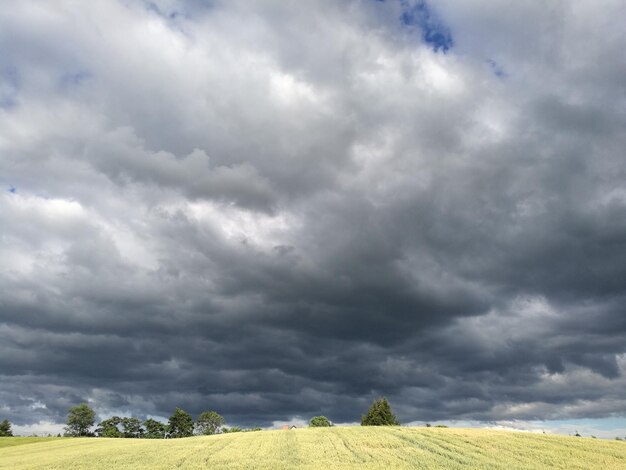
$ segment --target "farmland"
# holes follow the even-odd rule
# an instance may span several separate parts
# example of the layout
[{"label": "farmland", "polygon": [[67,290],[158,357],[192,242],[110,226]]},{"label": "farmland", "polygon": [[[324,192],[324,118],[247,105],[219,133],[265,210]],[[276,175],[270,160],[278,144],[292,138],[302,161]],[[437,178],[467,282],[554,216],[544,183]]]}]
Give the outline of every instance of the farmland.
[{"label": "farmland", "polygon": [[168,469],[172,468],[259,469],[303,468],[309,469],[392,468],[439,468],[526,469],[549,468],[574,469],[626,469],[626,442],[490,430],[390,427],[337,427],[329,428],[265,431],[167,440],[83,438],[40,439],[34,438],[0,438],[0,469]]}]

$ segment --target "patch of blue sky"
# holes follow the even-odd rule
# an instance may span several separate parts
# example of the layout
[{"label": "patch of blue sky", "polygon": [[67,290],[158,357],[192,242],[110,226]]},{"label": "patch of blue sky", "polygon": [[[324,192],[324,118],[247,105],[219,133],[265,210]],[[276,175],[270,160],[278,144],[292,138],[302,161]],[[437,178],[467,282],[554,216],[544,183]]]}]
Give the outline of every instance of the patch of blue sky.
[{"label": "patch of blue sky", "polygon": [[18,70],[14,67],[6,67],[0,70],[0,108],[9,109],[17,106],[18,101],[17,99],[20,86],[20,78]]},{"label": "patch of blue sky", "polygon": [[418,26],[422,33],[422,40],[426,43],[430,45],[435,52],[440,51],[445,53],[454,46],[454,42],[451,31],[433,11],[425,0],[413,1],[399,0],[404,10],[401,16],[402,23],[407,26]]},{"label": "patch of blue sky", "polygon": [[145,9],[161,17],[167,21],[192,18],[197,14],[211,9],[215,7],[216,3],[220,3],[219,0],[180,0],[174,4],[170,1],[158,0],[143,0],[143,4]]},{"label": "patch of blue sky", "polygon": [[[194,15],[188,9],[192,7],[186,2],[180,5],[178,9],[161,6],[155,1],[144,0],[143,3],[146,10],[161,18],[165,25],[166,25],[171,29],[180,33],[186,36],[189,36],[184,26],[184,21]],[[200,1],[196,8],[209,8],[211,5]]]},{"label": "patch of blue sky", "polygon": [[8,192],[13,194],[17,193],[17,189],[13,186],[10,186],[8,190],[7,190]]},{"label": "patch of blue sky", "polygon": [[500,78],[504,78],[508,76],[508,75],[501,65],[496,62],[496,61],[492,59],[488,59],[487,62],[491,68],[491,69],[494,74],[495,75]]},{"label": "patch of blue sky", "polygon": [[85,82],[93,77],[91,73],[87,71],[76,71],[67,73],[61,76],[60,80],[60,84],[61,88],[65,89],[77,87],[81,85]]},{"label": "patch of blue sky", "polygon": [[163,11],[155,2],[149,1],[144,1],[145,8],[150,11],[166,19],[172,20],[178,18],[176,17],[181,16],[181,12],[175,10],[167,11]]}]

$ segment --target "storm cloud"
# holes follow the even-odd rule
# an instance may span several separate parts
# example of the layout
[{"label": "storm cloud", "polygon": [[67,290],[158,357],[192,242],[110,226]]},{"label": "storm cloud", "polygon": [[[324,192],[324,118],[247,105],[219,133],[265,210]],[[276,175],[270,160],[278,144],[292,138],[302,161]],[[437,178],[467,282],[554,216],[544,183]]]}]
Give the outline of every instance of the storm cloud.
[{"label": "storm cloud", "polygon": [[218,409],[231,424],[257,425],[323,414],[337,422],[356,422],[373,397],[388,396],[401,421],[466,420],[486,421],[623,417],[626,413],[626,93],[624,6],[621,0],[537,3],[494,1],[235,1],[131,0],[79,2],[27,0],[0,10],[0,415],[19,425],[64,422],[68,406],[89,400],[101,417],[119,414],[165,417],[178,405],[195,414],[206,409]]}]

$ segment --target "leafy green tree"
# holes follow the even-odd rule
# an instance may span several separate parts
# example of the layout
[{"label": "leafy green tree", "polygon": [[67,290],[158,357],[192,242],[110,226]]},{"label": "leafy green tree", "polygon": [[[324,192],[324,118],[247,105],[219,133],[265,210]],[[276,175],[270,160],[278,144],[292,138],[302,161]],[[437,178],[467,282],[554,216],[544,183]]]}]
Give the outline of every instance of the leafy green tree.
[{"label": "leafy green tree", "polygon": [[100,437],[117,438],[123,437],[122,433],[119,429],[119,425],[121,424],[123,419],[117,416],[111,417],[111,418],[101,421],[95,431],[96,435]]},{"label": "leafy green tree", "polygon": [[189,437],[193,435],[194,424],[193,419],[190,414],[177,407],[168,421],[168,432],[170,437],[175,438]]},{"label": "leafy green tree", "polygon": [[215,411],[205,411],[199,415],[195,425],[196,427],[196,433],[204,435],[211,435],[219,433],[222,427],[225,423],[224,418]]},{"label": "leafy green tree", "polygon": [[327,417],[323,416],[315,416],[310,420],[309,425],[311,427],[331,427],[332,423],[329,421]]},{"label": "leafy green tree", "polygon": [[74,437],[87,436],[91,436],[90,429],[94,424],[95,420],[95,411],[85,403],[72,407],[69,410],[66,431],[66,435]]},{"label": "leafy green tree", "polygon": [[142,424],[140,420],[136,418],[122,418],[123,436],[125,438],[141,438],[144,434],[144,430]]},{"label": "leafy green tree", "polygon": [[11,428],[11,423],[7,420],[9,419],[4,419],[0,424],[0,437],[9,437],[13,436]]},{"label": "leafy green tree", "polygon": [[400,425],[390,406],[386,398],[382,397],[373,402],[368,411],[367,415],[362,416],[361,425],[364,426],[375,426],[396,425]]},{"label": "leafy green tree", "polygon": [[154,439],[160,439],[164,438],[167,431],[167,426],[160,422],[150,418],[146,420],[143,424],[146,432],[144,436],[145,438]]}]

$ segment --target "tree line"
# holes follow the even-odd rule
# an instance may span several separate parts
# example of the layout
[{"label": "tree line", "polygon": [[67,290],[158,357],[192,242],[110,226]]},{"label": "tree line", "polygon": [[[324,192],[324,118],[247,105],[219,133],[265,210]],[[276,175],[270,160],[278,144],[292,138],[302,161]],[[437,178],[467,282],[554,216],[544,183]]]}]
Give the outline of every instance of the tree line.
[{"label": "tree line", "polygon": [[240,428],[225,428],[225,419],[215,411],[205,411],[200,414],[195,421],[189,413],[177,407],[166,424],[151,418],[142,422],[139,418],[114,416],[99,422],[94,431],[91,430],[95,424],[96,413],[89,405],[83,403],[70,408],[65,431],[65,436],[76,437],[89,437],[93,436],[115,438],[144,438],[153,439],[189,437],[193,435],[210,435],[225,432],[245,431]]},{"label": "tree line", "polygon": [[[166,424],[151,418],[142,421],[138,418],[114,416],[98,423],[94,430],[96,413],[86,402],[70,408],[65,429],[65,436],[72,437],[142,438],[152,439],[175,438],[189,437],[193,435],[211,435],[220,433],[256,431],[262,428],[243,429],[239,427],[225,427],[225,419],[215,411],[205,411],[199,414],[195,422],[189,413],[177,407],[169,418]],[[361,417],[361,426],[400,425],[385,397],[375,400],[369,408],[367,414]],[[333,426],[332,422],[325,416],[314,416],[309,422],[309,427],[328,427]],[[0,423],[0,437],[13,435],[10,422],[6,419]]]}]

